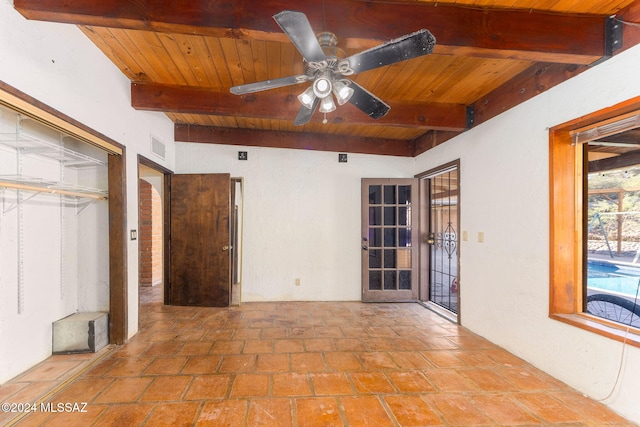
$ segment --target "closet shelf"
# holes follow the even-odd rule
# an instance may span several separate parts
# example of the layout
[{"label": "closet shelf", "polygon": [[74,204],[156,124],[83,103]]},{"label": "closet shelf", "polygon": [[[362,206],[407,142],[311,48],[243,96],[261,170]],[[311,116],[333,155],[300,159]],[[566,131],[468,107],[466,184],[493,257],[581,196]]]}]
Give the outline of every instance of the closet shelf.
[{"label": "closet shelf", "polygon": [[49,181],[39,178],[20,175],[0,175],[0,187],[46,193],[63,195],[66,196],[99,200],[103,200],[108,198],[108,192],[100,189],[77,185],[73,185],[61,182]]},{"label": "closet shelf", "polygon": [[22,132],[12,132],[10,133],[0,133],[0,145],[15,149],[20,155],[37,155],[46,158],[58,161],[65,167],[73,167],[77,168],[91,166],[107,166],[106,162],[70,149],[62,146],[58,144],[32,137]]},{"label": "closet shelf", "polygon": [[[61,167],[77,169],[87,167],[107,167],[106,162],[63,146],[62,137],[60,143],[44,140],[30,135],[20,130],[11,132],[0,132],[0,147],[14,149],[19,159],[34,156],[58,162]],[[57,194],[72,197],[97,200],[107,199],[108,194],[107,190],[62,182],[47,180],[42,178],[20,174],[14,175],[0,175],[0,188],[7,188],[30,191],[41,193]]]}]

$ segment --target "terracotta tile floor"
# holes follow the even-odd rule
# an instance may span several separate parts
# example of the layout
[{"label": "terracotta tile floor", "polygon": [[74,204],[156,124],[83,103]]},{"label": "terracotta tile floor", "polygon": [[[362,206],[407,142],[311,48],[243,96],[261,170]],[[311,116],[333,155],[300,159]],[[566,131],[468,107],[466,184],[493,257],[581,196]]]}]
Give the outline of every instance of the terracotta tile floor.
[{"label": "terracotta tile floor", "polygon": [[170,307],[152,301],[141,306],[141,331],[126,345],[98,355],[55,356],[0,388],[0,402],[31,402],[42,396],[44,403],[87,403],[86,412],[40,412],[12,419],[15,414],[0,414],[0,423],[34,426],[159,426],[163,425],[260,426],[506,426],[510,425],[617,426],[634,425],[500,348],[416,304],[364,304],[356,302],[330,302],[246,303],[239,307],[222,308]]}]

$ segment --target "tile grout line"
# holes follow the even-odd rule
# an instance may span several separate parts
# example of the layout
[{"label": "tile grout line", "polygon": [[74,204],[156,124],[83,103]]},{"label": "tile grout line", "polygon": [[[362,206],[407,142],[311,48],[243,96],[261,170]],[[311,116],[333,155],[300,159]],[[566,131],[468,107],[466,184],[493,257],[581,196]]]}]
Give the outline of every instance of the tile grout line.
[{"label": "tile grout line", "polygon": [[[57,394],[82,375],[112,354],[118,349],[117,345],[109,344],[110,348],[97,358],[91,361],[57,386],[39,398],[33,403],[39,406],[47,400]],[[22,412],[7,421],[6,427],[11,427],[32,413],[28,412]]]}]

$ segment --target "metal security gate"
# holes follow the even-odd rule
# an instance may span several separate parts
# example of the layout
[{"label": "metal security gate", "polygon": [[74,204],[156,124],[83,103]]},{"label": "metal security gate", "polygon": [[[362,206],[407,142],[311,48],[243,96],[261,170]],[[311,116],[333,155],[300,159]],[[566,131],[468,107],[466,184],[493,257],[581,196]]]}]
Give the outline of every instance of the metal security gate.
[{"label": "metal security gate", "polygon": [[459,266],[459,170],[457,162],[421,176],[421,194],[424,200],[422,208],[425,212],[421,215],[422,245],[421,249],[423,266],[421,279],[424,284],[421,288],[426,292],[421,298],[455,315],[459,313],[460,285],[458,280]]}]

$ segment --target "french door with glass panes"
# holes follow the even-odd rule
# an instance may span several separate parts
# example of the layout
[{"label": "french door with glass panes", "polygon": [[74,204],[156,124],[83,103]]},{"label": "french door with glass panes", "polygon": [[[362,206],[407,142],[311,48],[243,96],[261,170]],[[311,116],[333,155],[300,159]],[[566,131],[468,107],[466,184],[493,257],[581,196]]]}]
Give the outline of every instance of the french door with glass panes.
[{"label": "french door with glass panes", "polygon": [[417,244],[418,232],[418,179],[362,179],[362,301],[415,301],[418,297],[418,248]]}]

